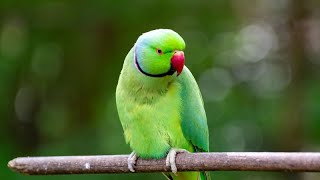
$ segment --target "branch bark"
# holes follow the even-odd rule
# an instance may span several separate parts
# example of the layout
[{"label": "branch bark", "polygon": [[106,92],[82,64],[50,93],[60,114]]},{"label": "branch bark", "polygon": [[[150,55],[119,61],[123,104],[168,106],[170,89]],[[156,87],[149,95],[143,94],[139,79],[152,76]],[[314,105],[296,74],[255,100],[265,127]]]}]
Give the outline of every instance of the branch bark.
[{"label": "branch bark", "polygon": [[[249,152],[229,152],[227,153],[182,153],[177,155],[176,162],[178,171],[266,171],[313,172],[320,172],[320,153],[295,153]],[[34,175],[65,174],[83,174],[106,173],[130,173],[127,167],[127,161],[128,155],[103,155],[101,156],[63,156],[41,157],[20,157],[12,160],[8,163],[8,167],[15,171],[25,174]],[[138,158],[135,168],[136,172],[167,172],[171,169],[165,166],[165,159],[156,160],[152,159],[147,160]]]}]

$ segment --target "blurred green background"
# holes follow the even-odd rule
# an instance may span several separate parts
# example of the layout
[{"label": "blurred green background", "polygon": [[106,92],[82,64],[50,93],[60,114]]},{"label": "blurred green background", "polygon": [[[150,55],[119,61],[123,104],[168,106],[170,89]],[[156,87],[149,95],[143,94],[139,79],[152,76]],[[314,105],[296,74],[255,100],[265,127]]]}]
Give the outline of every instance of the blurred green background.
[{"label": "blurred green background", "polygon": [[[23,176],[9,170],[6,165],[9,160],[18,156],[90,155],[103,154],[130,154],[130,148],[125,144],[115,105],[115,89],[124,58],[141,33],[158,28],[169,28],[178,32],[186,41],[186,64],[192,72],[197,80],[204,97],[210,132],[210,141],[211,151],[320,151],[320,0],[314,0],[233,0],[172,1],[168,0],[154,1],[97,0],[85,1],[57,1],[45,0],[39,1],[0,0],[0,178],[4,180],[19,179],[89,179],[93,180],[112,179],[164,179],[161,174],[76,175],[68,176]],[[228,172],[214,172],[212,178],[222,180],[234,179],[253,180],[285,179],[301,180],[313,180],[320,179],[320,175],[315,173]]]}]

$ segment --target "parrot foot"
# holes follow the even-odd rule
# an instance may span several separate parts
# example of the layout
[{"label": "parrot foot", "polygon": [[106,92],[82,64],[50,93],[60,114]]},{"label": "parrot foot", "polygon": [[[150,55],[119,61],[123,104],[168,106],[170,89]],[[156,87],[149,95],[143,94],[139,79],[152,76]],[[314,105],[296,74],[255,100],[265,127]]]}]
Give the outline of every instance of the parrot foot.
[{"label": "parrot foot", "polygon": [[134,166],[136,163],[138,157],[136,153],[134,151],[129,155],[128,160],[128,168],[131,172],[135,172],[134,167]]},{"label": "parrot foot", "polygon": [[176,175],[177,171],[176,162],[176,155],[179,153],[190,153],[187,150],[183,149],[171,148],[166,158],[166,165],[167,167],[171,167],[171,171]]}]

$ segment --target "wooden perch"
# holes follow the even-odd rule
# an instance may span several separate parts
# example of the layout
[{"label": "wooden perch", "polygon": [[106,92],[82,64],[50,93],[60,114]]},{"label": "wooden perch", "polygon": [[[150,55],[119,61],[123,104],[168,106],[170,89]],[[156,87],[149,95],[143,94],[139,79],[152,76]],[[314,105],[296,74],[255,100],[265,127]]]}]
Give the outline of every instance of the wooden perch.
[{"label": "wooden perch", "polygon": [[[177,155],[176,164],[177,164],[178,171],[258,171],[266,171],[315,172],[320,172],[320,153],[295,153],[245,152],[232,152],[228,153],[182,153]],[[59,174],[81,174],[104,173],[130,173],[127,167],[127,161],[128,155],[104,155],[102,156],[73,156],[39,157],[20,157],[12,160],[8,163],[8,167],[15,171],[25,174],[34,175]],[[155,160],[154,159],[146,160],[139,158],[135,167],[136,172],[162,172],[171,171],[168,167],[165,166],[165,159]]]}]

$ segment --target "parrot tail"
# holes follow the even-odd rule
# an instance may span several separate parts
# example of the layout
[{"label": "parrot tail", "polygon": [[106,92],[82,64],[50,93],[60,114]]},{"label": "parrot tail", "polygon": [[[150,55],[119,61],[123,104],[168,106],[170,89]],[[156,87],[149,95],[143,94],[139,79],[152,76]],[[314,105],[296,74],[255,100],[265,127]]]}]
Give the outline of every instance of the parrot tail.
[{"label": "parrot tail", "polygon": [[206,171],[204,172],[200,172],[200,180],[211,180],[210,173]]},{"label": "parrot tail", "polygon": [[208,172],[186,172],[182,173],[178,173],[178,176],[173,175],[175,174],[169,173],[163,173],[165,177],[169,180],[211,180],[210,173]]}]

